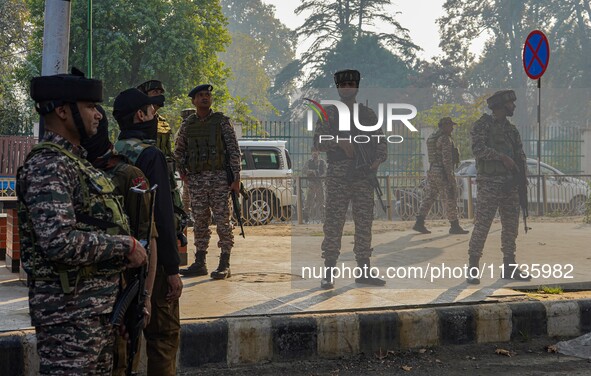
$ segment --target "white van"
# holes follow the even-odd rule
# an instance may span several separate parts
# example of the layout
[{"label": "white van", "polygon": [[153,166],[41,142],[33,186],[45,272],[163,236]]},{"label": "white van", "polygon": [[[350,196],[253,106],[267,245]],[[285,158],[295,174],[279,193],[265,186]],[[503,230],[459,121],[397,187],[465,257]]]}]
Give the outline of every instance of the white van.
[{"label": "white van", "polygon": [[287,141],[281,140],[268,140],[240,139],[238,141],[242,154],[242,164],[241,179],[248,194],[247,199],[242,202],[243,217],[247,225],[264,225],[275,219],[283,221],[290,219],[293,212],[292,207],[296,202],[293,186],[292,175],[293,174],[291,160],[286,145]]}]

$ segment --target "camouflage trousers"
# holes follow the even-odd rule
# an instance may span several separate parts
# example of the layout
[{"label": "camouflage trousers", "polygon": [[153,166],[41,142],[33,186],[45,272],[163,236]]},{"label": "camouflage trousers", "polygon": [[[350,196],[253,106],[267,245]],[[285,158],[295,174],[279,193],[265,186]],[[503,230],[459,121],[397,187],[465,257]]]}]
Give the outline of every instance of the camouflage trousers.
[{"label": "camouflage trousers", "polygon": [[[304,217],[308,219],[310,214],[314,211],[313,207],[318,207],[322,208],[324,205],[324,185],[322,181],[310,181],[307,194],[306,201]],[[322,209],[319,209],[320,216],[322,216]]]},{"label": "camouflage trousers", "polygon": [[188,174],[187,177],[190,192],[193,218],[194,222],[194,235],[196,252],[206,252],[208,247],[211,236],[211,231],[209,227],[212,221],[212,217],[215,224],[219,240],[217,244],[222,253],[230,253],[234,244],[233,227],[230,221],[230,207],[229,188],[225,171],[207,171],[197,174]]},{"label": "camouflage trousers", "polygon": [[185,180],[183,183],[183,189],[182,200],[183,208],[188,215],[191,211],[191,202],[190,193],[189,189],[188,184]]},{"label": "camouflage trousers", "polygon": [[457,201],[457,190],[455,181],[451,184],[445,179],[442,171],[433,168],[428,171],[427,178],[427,185],[418,214],[420,216],[427,217],[428,214],[432,206],[440,194],[445,204],[445,212],[448,220],[453,221],[458,220]]},{"label": "camouflage trousers", "polygon": [[171,301],[167,301],[166,296],[168,292],[168,285],[167,276],[162,266],[158,266],[156,274],[151,299],[152,308],[151,313],[150,323],[144,330],[144,335],[146,339],[146,352],[148,359],[148,376],[172,376],[176,375],[176,361],[180,338],[179,300]]},{"label": "camouflage trousers", "polygon": [[113,328],[109,321],[110,313],[52,325],[36,327],[37,349],[40,360],[40,375],[111,375],[113,363],[113,349],[115,337]]},{"label": "camouflage trousers", "polygon": [[323,226],[324,238],[322,245],[322,257],[326,260],[336,261],[340,254],[342,235],[349,203],[352,203],[352,214],[355,227],[353,251],[357,260],[371,257],[372,251],[371,247],[374,200],[374,190],[368,180],[352,180],[347,177],[329,177],[327,179],[327,193],[325,211],[325,221]]},{"label": "camouflage trousers", "polygon": [[493,220],[498,209],[502,225],[501,236],[501,251],[505,257],[514,257],[516,250],[516,239],[518,234],[519,220],[519,196],[516,186],[509,187],[502,181],[477,181],[477,208],[475,216],[475,223],[469,243],[469,256],[474,257],[481,257],[485,242]]}]

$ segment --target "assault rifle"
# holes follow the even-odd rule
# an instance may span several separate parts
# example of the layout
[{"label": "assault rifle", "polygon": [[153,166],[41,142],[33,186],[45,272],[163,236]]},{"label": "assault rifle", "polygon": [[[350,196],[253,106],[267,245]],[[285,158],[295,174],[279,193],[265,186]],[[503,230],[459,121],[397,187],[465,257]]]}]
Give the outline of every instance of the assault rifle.
[{"label": "assault rifle", "polygon": [[[233,212],[239,225],[241,230],[240,235],[245,239],[245,235],[243,227],[242,215],[239,201],[237,193],[232,190],[230,192],[233,208]],[[228,161],[226,164],[226,171],[228,184],[231,185],[235,181],[234,176]],[[242,194],[244,199],[246,199],[246,193],[243,185],[241,182],[240,187],[240,194]]]},{"label": "assault rifle", "polygon": [[377,172],[371,170],[370,167],[373,162],[369,156],[367,151],[364,145],[359,144],[355,144],[355,150],[359,157],[356,160],[356,169],[366,177],[369,181],[371,185],[374,189],[379,200],[381,207],[386,214],[388,206],[385,205],[382,198],[383,195],[378,178],[377,177]]},{"label": "assault rifle", "polygon": [[[145,313],[145,302],[147,295],[145,288],[145,282],[147,275],[147,265],[142,265],[141,267],[130,270],[130,273],[126,275],[126,287],[116,302],[111,319],[112,326],[120,327],[124,322],[126,330],[129,334],[129,339],[127,349],[127,363],[126,376],[132,375],[133,360],[137,352],[138,348],[140,335],[144,327]],[[140,241],[146,250],[149,258],[150,253],[149,246],[154,215],[154,206],[156,193],[158,185],[155,185],[148,189],[141,189],[138,185],[129,189],[137,195],[137,209],[134,233],[135,238],[139,236],[140,219],[140,211],[143,195],[150,194],[149,215],[149,225],[147,231],[147,240]]]},{"label": "assault rifle", "polygon": [[528,183],[525,168],[525,163],[517,163],[518,170],[515,177],[515,182],[518,188],[519,200],[519,204],[522,210],[523,219],[524,223],[524,228],[526,234],[531,228],[527,226],[527,217],[529,216],[528,209],[528,194],[527,187]]}]

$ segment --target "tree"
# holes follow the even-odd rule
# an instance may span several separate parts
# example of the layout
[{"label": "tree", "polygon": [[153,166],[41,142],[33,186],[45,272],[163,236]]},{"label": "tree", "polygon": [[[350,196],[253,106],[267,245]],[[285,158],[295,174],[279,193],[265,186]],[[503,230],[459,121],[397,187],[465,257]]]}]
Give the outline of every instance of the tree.
[{"label": "tree", "polygon": [[[330,58],[334,59],[340,55],[347,55],[347,49],[352,48],[362,49],[364,43],[370,43],[368,49],[373,52],[365,59],[361,56],[357,57],[357,61],[371,64],[370,60],[377,52],[381,57],[385,51],[390,51],[402,62],[410,66],[416,59],[416,53],[418,46],[411,42],[407,29],[403,28],[396,20],[394,16],[388,14],[383,10],[384,5],[390,4],[391,0],[304,0],[300,6],[295,10],[296,14],[309,11],[310,15],[297,30],[298,36],[306,40],[312,40],[311,46],[302,56],[299,62],[299,69],[295,74],[310,71],[307,83],[314,82],[327,73],[326,64]],[[395,32],[385,33],[371,30],[375,25],[376,20],[393,26]],[[391,84],[381,80],[382,87],[386,87]],[[360,66],[355,67],[362,70]]]},{"label": "tree", "polygon": [[253,116],[260,118],[268,118],[271,114],[286,109],[288,100],[286,96],[293,88],[284,88],[278,92],[270,91],[272,81],[279,71],[293,60],[295,53],[295,34],[284,25],[274,16],[274,6],[264,4],[259,0],[221,0],[223,12],[228,18],[228,27],[233,41],[226,53],[221,54],[220,58],[228,65],[232,73],[228,81],[228,86],[231,94],[239,103],[249,106]]}]

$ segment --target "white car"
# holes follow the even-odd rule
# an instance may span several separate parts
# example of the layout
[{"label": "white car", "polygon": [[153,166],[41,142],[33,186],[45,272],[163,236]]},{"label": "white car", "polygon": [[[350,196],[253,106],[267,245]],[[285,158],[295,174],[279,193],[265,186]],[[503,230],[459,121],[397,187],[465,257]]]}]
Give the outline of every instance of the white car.
[{"label": "white car", "polygon": [[273,219],[278,219],[284,221],[290,219],[293,213],[292,206],[296,204],[296,199],[294,195],[291,160],[286,145],[287,141],[279,140],[259,140],[242,139],[238,141],[242,154],[242,164],[241,179],[248,194],[246,200],[242,200],[243,217],[247,225],[261,225],[269,223]]},{"label": "white car", "polygon": [[[585,203],[587,199],[591,194],[591,189],[588,183],[584,180],[572,176],[568,176],[557,169],[541,161],[540,165],[541,175],[545,178],[546,208],[549,212],[558,212],[576,215],[582,215],[585,211]],[[476,168],[474,159],[461,161],[459,166],[456,170],[456,176],[460,179],[461,193],[461,198],[464,202],[464,207],[467,208],[468,192],[468,178],[472,183],[472,198],[475,205],[477,201]],[[528,178],[528,201],[530,205],[530,211],[537,209],[538,199],[537,187],[538,185],[538,164],[537,159],[527,158]],[[541,183],[542,188],[539,202],[543,203],[544,185]],[[543,182],[542,177],[539,181]]]}]

